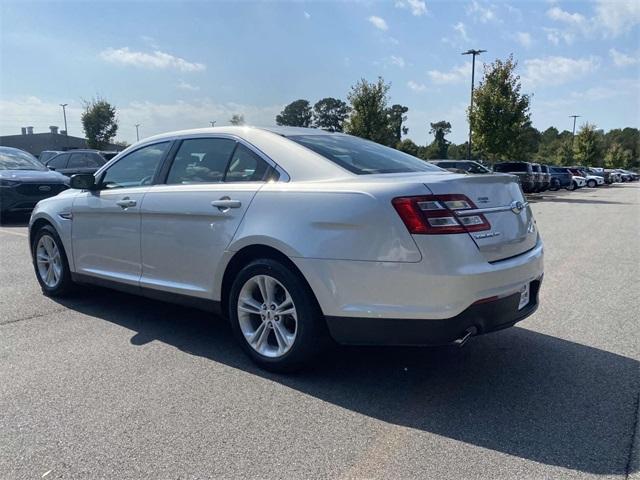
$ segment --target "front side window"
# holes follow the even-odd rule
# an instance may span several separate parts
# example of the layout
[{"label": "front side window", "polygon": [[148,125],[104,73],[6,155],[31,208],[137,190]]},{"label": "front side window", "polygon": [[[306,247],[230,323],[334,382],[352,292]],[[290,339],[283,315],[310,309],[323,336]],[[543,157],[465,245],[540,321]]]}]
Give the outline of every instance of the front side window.
[{"label": "front side window", "polygon": [[55,157],[47,163],[47,166],[56,169],[66,168],[69,157],[69,154],[62,154]]},{"label": "front side window", "polygon": [[236,144],[235,140],[219,138],[204,138],[184,140],[177,152],[167,178],[167,184],[214,183],[222,182],[231,155]]},{"label": "front side window", "polygon": [[160,163],[164,157],[169,147],[170,142],[164,142],[143,147],[127,155],[108,168],[102,180],[102,188],[106,189],[110,189],[143,186],[151,184],[156,171]]},{"label": "front side window", "polygon": [[225,176],[225,182],[263,181],[271,167],[261,158],[242,144],[239,144],[234,152]]},{"label": "front side window", "polygon": [[367,174],[400,173],[411,172],[442,172],[440,168],[417,158],[394,149],[366,140],[351,136],[339,134],[322,134],[318,135],[294,135],[287,138],[321,155],[332,162],[337,164],[349,171],[358,175]]}]

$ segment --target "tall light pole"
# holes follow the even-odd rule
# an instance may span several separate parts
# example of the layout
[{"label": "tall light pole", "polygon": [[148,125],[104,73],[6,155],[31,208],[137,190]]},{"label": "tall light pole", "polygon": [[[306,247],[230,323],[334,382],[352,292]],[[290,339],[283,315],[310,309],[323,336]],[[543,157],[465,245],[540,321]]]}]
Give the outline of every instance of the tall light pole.
[{"label": "tall light pole", "polygon": [[216,120],[215,122],[215,120],[213,121],[208,122],[211,124],[211,127],[215,127]]},{"label": "tall light pole", "polygon": [[572,138],[571,147],[573,153],[573,150],[575,134],[576,123],[576,119],[580,117],[580,115],[570,115],[569,118],[573,118],[573,125]]},{"label": "tall light pole", "polygon": [[139,128],[141,124],[135,124],[136,132],[137,141],[139,141]]},{"label": "tall light pole", "polygon": [[[474,77],[475,75],[475,60],[476,56],[487,51],[485,50],[471,49],[461,54],[463,55],[472,55],[472,72],[471,93],[470,108],[469,112],[471,117],[473,106]],[[467,155],[467,159],[471,160],[472,134],[472,128],[471,119],[470,117],[469,126],[469,135]]]},{"label": "tall light pole", "polygon": [[69,104],[58,104],[62,107],[63,111],[63,114],[65,130],[65,141],[66,147],[68,150],[68,132],[66,114],[66,106]]}]

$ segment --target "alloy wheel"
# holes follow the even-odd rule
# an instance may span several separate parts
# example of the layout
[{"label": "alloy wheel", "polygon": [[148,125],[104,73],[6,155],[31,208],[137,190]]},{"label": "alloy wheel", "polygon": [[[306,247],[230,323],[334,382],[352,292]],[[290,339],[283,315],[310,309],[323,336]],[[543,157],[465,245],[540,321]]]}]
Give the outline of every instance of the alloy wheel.
[{"label": "alloy wheel", "polygon": [[39,240],[36,247],[36,257],[38,273],[43,283],[50,288],[55,288],[61,280],[63,271],[62,260],[58,246],[52,237],[48,235],[42,235]]},{"label": "alloy wheel", "polygon": [[298,320],[296,308],[290,293],[277,279],[268,275],[255,275],[247,280],[243,286],[238,297],[237,311],[240,328],[248,344],[257,352],[265,357],[276,358],[283,356],[290,350],[296,339]]}]

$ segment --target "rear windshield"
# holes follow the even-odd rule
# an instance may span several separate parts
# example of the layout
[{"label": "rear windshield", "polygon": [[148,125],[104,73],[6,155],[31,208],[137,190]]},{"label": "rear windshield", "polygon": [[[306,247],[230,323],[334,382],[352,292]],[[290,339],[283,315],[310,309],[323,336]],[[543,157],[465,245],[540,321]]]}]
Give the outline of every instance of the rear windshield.
[{"label": "rear windshield", "polygon": [[528,172],[528,164],[523,163],[519,163],[513,162],[515,163],[506,163],[496,164],[494,167],[494,171],[503,172]]},{"label": "rear windshield", "polygon": [[347,135],[328,135],[294,135],[287,138],[319,154],[353,173],[360,175],[371,174],[417,172],[441,172],[441,169],[417,158],[399,151],[370,141]]},{"label": "rear windshield", "polygon": [[26,152],[12,149],[13,150],[0,150],[0,170],[29,170],[46,171],[47,169],[33,156]]}]

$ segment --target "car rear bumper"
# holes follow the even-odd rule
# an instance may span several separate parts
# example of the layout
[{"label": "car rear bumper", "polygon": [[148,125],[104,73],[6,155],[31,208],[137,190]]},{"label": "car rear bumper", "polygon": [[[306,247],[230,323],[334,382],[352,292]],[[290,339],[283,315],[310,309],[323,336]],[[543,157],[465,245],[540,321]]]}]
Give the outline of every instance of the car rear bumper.
[{"label": "car rear bumper", "polygon": [[330,333],[337,343],[351,345],[406,345],[421,346],[449,344],[464,337],[471,330],[475,336],[510,327],[534,313],[538,306],[538,295],[542,279],[531,282],[530,288],[530,302],[518,311],[520,294],[516,293],[490,302],[473,304],[461,313],[451,318],[435,320],[413,319],[365,318],[327,316],[326,320]]}]

